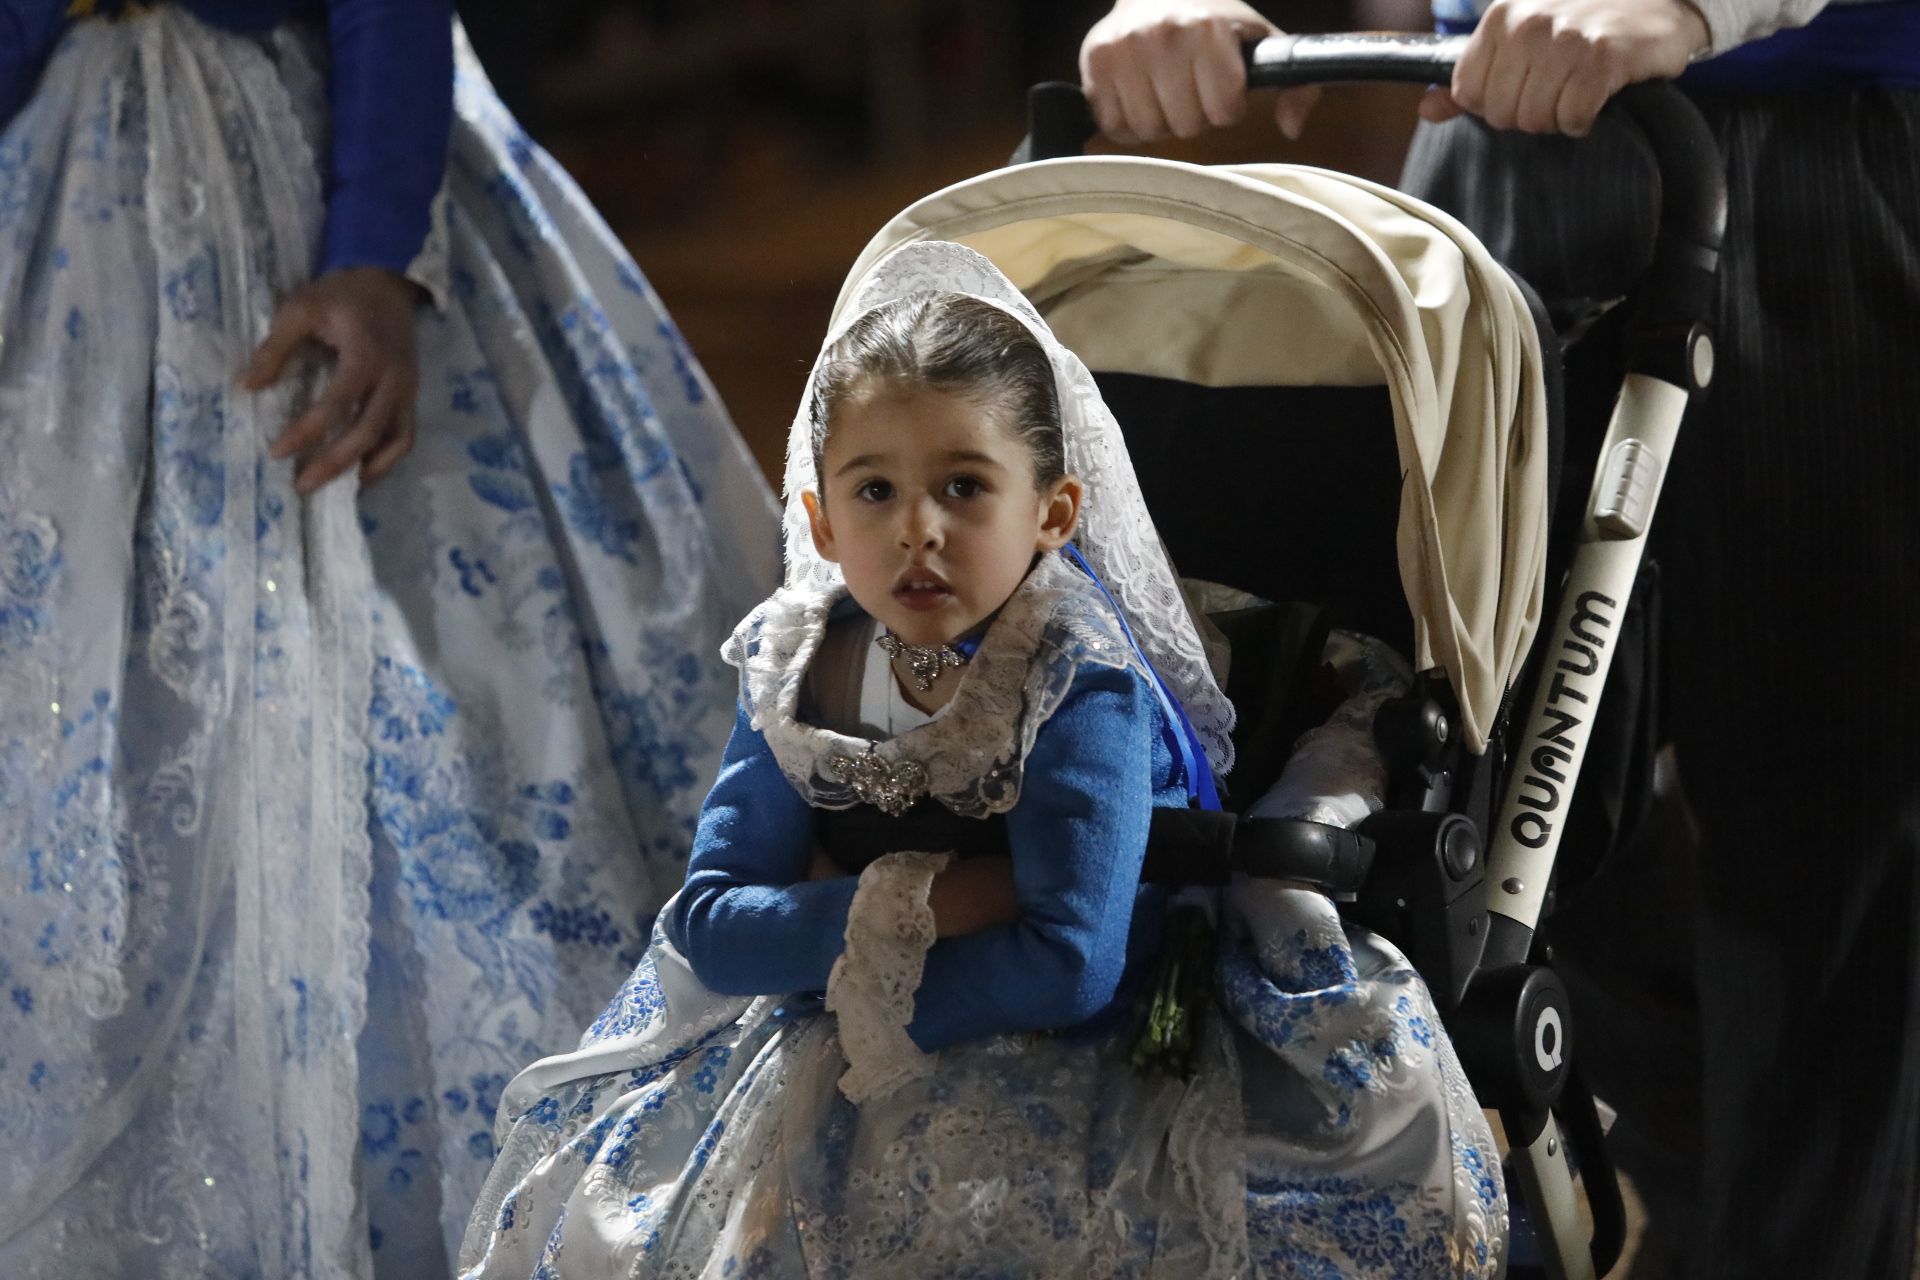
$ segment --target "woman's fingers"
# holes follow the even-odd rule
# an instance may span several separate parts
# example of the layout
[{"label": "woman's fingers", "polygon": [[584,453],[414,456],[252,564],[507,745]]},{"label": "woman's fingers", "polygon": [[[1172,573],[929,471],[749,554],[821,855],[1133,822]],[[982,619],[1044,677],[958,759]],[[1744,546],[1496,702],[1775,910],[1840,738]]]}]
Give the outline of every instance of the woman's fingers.
[{"label": "woman's fingers", "polygon": [[1283,135],[1292,140],[1298,140],[1303,134],[1307,118],[1319,101],[1321,94],[1320,86],[1302,86],[1283,90],[1278,94],[1275,106],[1275,120]]},{"label": "woman's fingers", "polygon": [[1499,129],[1510,129],[1516,126],[1521,98],[1534,63],[1535,55],[1530,43],[1521,31],[1509,30],[1497,41],[1492,41],[1477,104],[1465,101],[1461,104],[1479,115],[1490,125]]},{"label": "woman's fingers", "polygon": [[325,388],[308,409],[291,423],[271,444],[269,454],[277,460],[303,453],[323,443],[354,416],[354,410],[368,395],[374,385],[372,371],[360,363],[343,357]]},{"label": "woman's fingers", "polygon": [[1554,131],[1557,126],[1557,105],[1567,83],[1567,69],[1549,54],[1530,61],[1526,75],[1517,92],[1511,111],[1512,127],[1528,133],[1539,134]]},{"label": "woman's fingers", "polygon": [[297,298],[280,307],[276,312],[267,337],[252,355],[240,379],[240,386],[246,390],[259,391],[279,380],[289,359],[314,332],[314,317],[310,309]]},{"label": "woman's fingers", "polygon": [[1162,128],[1160,136],[1170,133],[1177,138],[1194,138],[1207,129],[1206,115],[1201,103],[1192,65],[1188,64],[1170,68],[1167,74],[1154,77],[1152,83]]},{"label": "woman's fingers", "polygon": [[[1686,0],[1496,0],[1481,19],[1457,64],[1450,91],[1454,106],[1475,113],[1496,128],[1585,135],[1610,97],[1630,84],[1679,74],[1693,55],[1711,46],[1711,33],[1702,12]],[[1452,114],[1430,99],[1420,107],[1423,118],[1440,121]]]},{"label": "woman's fingers", "polygon": [[1590,133],[1599,114],[1613,94],[1622,86],[1610,77],[1597,74],[1583,74],[1571,80],[1561,94],[1555,110],[1558,131],[1571,136],[1583,137]]},{"label": "woman's fingers", "polygon": [[1478,112],[1484,102],[1487,78],[1499,41],[1494,30],[1503,20],[1504,12],[1496,6],[1483,15],[1456,62],[1449,88],[1452,101],[1463,111]]},{"label": "woman's fingers", "polygon": [[359,414],[350,427],[300,467],[295,476],[295,490],[308,495],[342,474],[381,444],[393,426],[393,421],[399,402],[394,378],[389,377],[378,384],[366,398]]},{"label": "woman's fingers", "polygon": [[401,393],[395,414],[393,428],[388,438],[361,465],[361,482],[364,487],[381,479],[411,451],[415,442],[417,417],[415,397],[410,393]]},{"label": "woman's fingers", "polygon": [[1240,49],[1240,39],[1237,31],[1216,23],[1200,31],[1193,68],[1196,93],[1205,121],[1215,127],[1226,127],[1237,123],[1244,114],[1247,91],[1246,68]]},{"label": "woman's fingers", "polygon": [[1245,112],[1246,85],[1240,42],[1274,30],[1258,12],[1237,0],[1189,0],[1130,3],[1123,0],[1087,34],[1079,56],[1082,82],[1102,133],[1121,143],[1151,142],[1172,136],[1189,137],[1236,122]]},{"label": "woman's fingers", "polygon": [[1434,123],[1439,123],[1455,118],[1464,113],[1464,109],[1456,100],[1448,88],[1441,86],[1432,86],[1425,92],[1418,106],[1418,114],[1424,120]]},{"label": "woman's fingers", "polygon": [[417,288],[395,273],[364,266],[328,272],[310,281],[280,307],[267,339],[252,357],[241,383],[256,390],[275,381],[300,343],[311,340],[335,353],[335,367],[317,398],[270,443],[269,452],[273,459],[301,457],[294,481],[297,492],[308,494],[360,462],[363,477],[376,480],[403,457],[414,439],[414,401],[418,383],[414,352],[413,311],[419,300]]}]

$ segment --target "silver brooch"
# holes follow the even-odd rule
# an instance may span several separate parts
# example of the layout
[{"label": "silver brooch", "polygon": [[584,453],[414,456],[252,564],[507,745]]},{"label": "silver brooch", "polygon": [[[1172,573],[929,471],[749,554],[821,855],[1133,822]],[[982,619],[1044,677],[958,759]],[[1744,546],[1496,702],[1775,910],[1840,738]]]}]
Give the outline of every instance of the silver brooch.
[{"label": "silver brooch", "polygon": [[922,646],[904,641],[890,632],[883,632],[875,641],[890,658],[906,658],[916,691],[927,692],[943,669],[956,669],[965,665],[968,659],[950,645]]},{"label": "silver brooch", "polygon": [[900,817],[929,789],[926,769],[918,761],[906,760],[890,765],[871,750],[860,756],[830,756],[826,762],[826,772],[836,780],[850,785],[861,801],[874,805],[891,817]]}]

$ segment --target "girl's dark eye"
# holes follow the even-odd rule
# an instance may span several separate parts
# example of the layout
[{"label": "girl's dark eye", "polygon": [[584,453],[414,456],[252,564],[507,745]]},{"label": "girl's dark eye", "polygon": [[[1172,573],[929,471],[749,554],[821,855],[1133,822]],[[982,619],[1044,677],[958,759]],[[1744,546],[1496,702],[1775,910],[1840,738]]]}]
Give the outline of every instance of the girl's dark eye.
[{"label": "girl's dark eye", "polygon": [[883,479],[872,479],[864,482],[856,488],[855,496],[866,502],[882,502],[893,495],[893,486]]},{"label": "girl's dark eye", "polygon": [[984,491],[984,485],[972,476],[959,476],[950,480],[946,487],[948,495],[957,498],[970,498]]}]

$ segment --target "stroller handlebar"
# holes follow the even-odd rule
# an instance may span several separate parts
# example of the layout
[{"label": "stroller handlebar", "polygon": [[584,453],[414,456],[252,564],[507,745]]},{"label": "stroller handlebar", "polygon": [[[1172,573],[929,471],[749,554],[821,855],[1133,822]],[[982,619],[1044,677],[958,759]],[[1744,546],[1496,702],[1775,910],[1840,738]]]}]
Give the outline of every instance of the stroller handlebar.
[{"label": "stroller handlebar", "polygon": [[1417,33],[1363,32],[1319,35],[1275,35],[1244,45],[1249,88],[1285,87],[1336,82],[1401,82],[1432,84],[1447,82],[1469,37]]},{"label": "stroller handlebar", "polygon": [[[1723,164],[1713,135],[1695,106],[1670,83],[1653,81],[1627,87],[1609,102],[1602,115],[1622,119],[1645,140],[1660,177],[1661,208],[1653,258],[1642,280],[1629,340],[1629,363],[1637,370],[1692,389],[1706,380],[1694,366],[1699,349],[1689,336],[1700,328],[1711,306],[1727,204]],[[1347,33],[1271,36],[1244,46],[1250,88],[1363,81],[1447,84],[1469,36],[1420,33]],[[1034,86],[1029,95],[1029,132],[1013,162],[1078,155],[1097,129],[1078,85],[1053,83]]]},{"label": "stroller handlebar", "polygon": [[[1610,100],[1604,113],[1624,120],[1646,141],[1659,174],[1662,206],[1655,250],[1632,329],[1652,340],[1657,351],[1637,351],[1629,358],[1643,371],[1687,387],[1704,382],[1691,367],[1692,347],[1684,338],[1705,317],[1713,298],[1713,279],[1726,221],[1726,194],[1723,166],[1713,134],[1691,102],[1668,82],[1648,82],[1627,87]],[[1415,33],[1351,33],[1319,35],[1275,35],[1244,46],[1249,87],[1277,87],[1355,81],[1447,84],[1470,36]]]}]

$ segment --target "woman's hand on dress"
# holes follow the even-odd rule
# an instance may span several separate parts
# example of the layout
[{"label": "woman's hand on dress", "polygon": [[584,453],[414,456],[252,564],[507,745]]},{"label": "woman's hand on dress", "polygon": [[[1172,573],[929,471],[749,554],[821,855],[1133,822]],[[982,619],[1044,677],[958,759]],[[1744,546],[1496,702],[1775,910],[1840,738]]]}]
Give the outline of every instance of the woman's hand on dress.
[{"label": "woman's hand on dress", "polygon": [[1478,23],[1458,63],[1449,88],[1429,90],[1419,109],[1424,118],[1438,122],[1469,111],[1496,128],[1584,136],[1611,95],[1634,83],[1680,75],[1693,55],[1711,46],[1711,34],[1702,13],[1686,0],[1495,0]]},{"label": "woman's hand on dress", "polygon": [[[1079,54],[1082,83],[1103,135],[1126,146],[1174,137],[1188,138],[1238,122],[1244,114],[1248,88],[1241,44],[1275,33],[1274,25],[1240,0],[1117,0],[1111,11],[1086,34]],[[1286,137],[1298,138],[1319,95],[1317,86],[1282,91],[1275,106],[1275,120]]]},{"label": "woman's hand on dress", "polygon": [[354,267],[328,272],[305,285],[279,305],[268,336],[252,357],[239,385],[256,392],[278,381],[292,356],[309,340],[331,350],[336,358],[330,379],[310,407],[275,439],[269,452],[274,459],[303,455],[295,477],[296,491],[307,495],[358,463],[362,484],[370,484],[385,475],[412,447],[415,434],[415,400],[419,378],[414,319],[422,294],[418,286],[392,271],[373,267]]},{"label": "woman's hand on dress", "polygon": [[982,856],[954,860],[933,878],[927,901],[934,915],[936,936],[942,938],[962,936],[1018,920],[1022,911],[1014,889],[1011,858],[996,856]]}]

